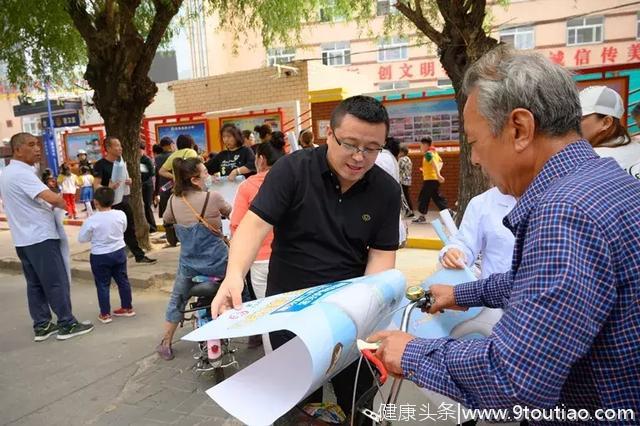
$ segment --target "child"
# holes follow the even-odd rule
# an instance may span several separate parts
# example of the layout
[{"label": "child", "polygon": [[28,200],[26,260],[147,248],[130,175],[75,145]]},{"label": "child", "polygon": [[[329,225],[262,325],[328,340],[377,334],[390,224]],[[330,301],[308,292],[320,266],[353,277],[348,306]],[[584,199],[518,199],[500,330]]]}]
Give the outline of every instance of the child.
[{"label": "child", "polygon": [[67,210],[68,214],[72,219],[76,219],[77,213],[76,214],[75,197],[77,189],[77,177],[73,174],[71,172],[70,168],[67,164],[63,164],[61,168],[61,172],[58,178],[58,182],[62,189],[62,194],[67,206]]},{"label": "child", "polygon": [[60,191],[57,181],[54,176],[49,175],[49,176],[44,177],[44,182],[47,187],[53,192],[55,193],[59,193]]},{"label": "child", "polygon": [[97,290],[100,312],[98,319],[103,323],[110,323],[112,319],[111,315],[109,290],[112,276],[117,284],[122,308],[113,311],[114,316],[134,317],[135,313],[132,307],[132,298],[131,289],[127,274],[127,257],[125,251],[124,232],[127,225],[126,215],[121,211],[111,209],[115,196],[115,191],[107,187],[101,187],[95,190],[94,199],[97,211],[85,221],[80,230],[78,241],[82,243],[91,241],[91,248],[90,263]]},{"label": "child", "polygon": [[399,167],[400,181],[403,191],[403,207],[405,210],[406,217],[409,218],[414,216],[413,207],[410,195],[410,190],[412,182],[412,162],[409,156],[409,148],[405,145],[401,145],[400,148],[398,163]]},{"label": "child", "polygon": [[93,214],[93,210],[91,204],[93,197],[93,186],[94,178],[90,173],[90,169],[86,166],[82,166],[80,169],[82,175],[78,178],[78,182],[81,187],[80,192],[80,200],[85,206],[87,213],[87,218]]},{"label": "child", "polygon": [[427,214],[429,203],[432,198],[439,210],[447,209],[447,200],[439,193],[439,186],[444,180],[440,172],[443,164],[442,160],[437,152],[432,146],[432,140],[429,136],[421,139],[421,150],[423,154],[422,166],[423,180],[423,186],[419,195],[419,204],[418,209],[420,213],[419,217],[413,220],[413,223],[426,223],[425,215]]}]

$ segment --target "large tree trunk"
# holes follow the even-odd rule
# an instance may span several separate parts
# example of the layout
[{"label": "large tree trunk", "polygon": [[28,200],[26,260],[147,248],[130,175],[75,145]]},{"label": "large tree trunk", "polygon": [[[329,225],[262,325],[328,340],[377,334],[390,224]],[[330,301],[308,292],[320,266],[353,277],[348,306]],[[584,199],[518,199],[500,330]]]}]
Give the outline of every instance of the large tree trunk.
[{"label": "large tree trunk", "polygon": [[129,174],[132,180],[130,200],[134,216],[138,241],[143,248],[149,249],[149,234],[142,201],[140,167],[140,135],[141,123],[146,107],[151,104],[157,91],[156,85],[148,76],[153,59],[163,36],[171,20],[178,12],[183,0],[152,0],[155,11],[152,22],[145,37],[138,30],[136,20],[136,12],[141,3],[141,0],[106,0],[102,6],[88,7],[84,0],[66,0],[66,8],[74,23],[87,45],[88,63],[84,78],[94,90],[93,102],[104,120],[107,135],[116,137],[121,141],[123,148],[123,157],[127,164]]},{"label": "large tree trunk", "polygon": [[428,14],[423,13],[422,4],[425,0],[413,0],[413,6],[410,0],[399,0],[396,4],[397,9],[437,46],[440,62],[450,78],[454,89],[459,114],[460,132],[460,175],[458,193],[458,206],[455,220],[458,226],[471,198],[487,189],[489,184],[479,168],[472,165],[470,158],[470,149],[464,133],[463,116],[463,111],[466,99],[461,92],[462,81],[467,68],[485,53],[497,46],[497,41],[487,36],[483,28],[485,14],[486,0],[436,0],[437,6],[444,20],[442,31],[437,31],[429,21]]}]

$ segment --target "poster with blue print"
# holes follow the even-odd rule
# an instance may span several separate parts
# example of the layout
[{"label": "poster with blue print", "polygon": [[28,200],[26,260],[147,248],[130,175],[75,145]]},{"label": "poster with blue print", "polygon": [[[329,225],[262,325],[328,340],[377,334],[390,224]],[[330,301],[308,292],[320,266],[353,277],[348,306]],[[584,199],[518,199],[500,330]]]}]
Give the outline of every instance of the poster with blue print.
[{"label": "poster with blue print", "polygon": [[200,153],[209,151],[208,143],[207,120],[200,120],[198,121],[193,121],[177,123],[168,123],[156,124],[156,141],[159,142],[164,137],[170,137],[175,143],[179,135],[184,134],[190,135],[194,140],[198,147],[198,152]]}]

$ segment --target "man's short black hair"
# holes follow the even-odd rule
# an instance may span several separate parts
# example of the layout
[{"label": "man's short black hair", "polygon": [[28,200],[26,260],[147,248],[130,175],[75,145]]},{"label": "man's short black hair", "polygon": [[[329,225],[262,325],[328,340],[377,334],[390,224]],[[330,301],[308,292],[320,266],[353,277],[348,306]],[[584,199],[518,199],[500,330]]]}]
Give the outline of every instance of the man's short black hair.
[{"label": "man's short black hair", "polygon": [[420,143],[427,144],[431,145],[432,143],[432,138],[428,136],[424,137],[420,140]]},{"label": "man's short black hair", "polygon": [[120,140],[118,138],[114,136],[109,135],[104,138],[104,143],[103,143],[105,151],[106,150],[110,147],[112,142],[116,140]]},{"label": "man's short black hair", "polygon": [[161,147],[168,146],[172,145],[174,142],[170,137],[166,136],[160,140],[160,145]]},{"label": "man's short black hair", "polygon": [[339,127],[345,115],[349,114],[359,119],[373,124],[384,123],[386,128],[385,137],[388,135],[389,127],[389,118],[385,107],[377,100],[371,97],[359,95],[344,99],[332,112],[330,122],[331,128],[335,129]]},{"label": "man's short black hair", "polygon": [[98,202],[102,207],[112,207],[115,197],[115,192],[112,188],[106,187],[100,187],[95,190],[94,196],[94,200]]},{"label": "man's short black hair", "polygon": [[195,144],[195,142],[192,136],[187,134],[182,134],[178,136],[177,141],[177,146],[178,150],[189,148],[194,148]]}]

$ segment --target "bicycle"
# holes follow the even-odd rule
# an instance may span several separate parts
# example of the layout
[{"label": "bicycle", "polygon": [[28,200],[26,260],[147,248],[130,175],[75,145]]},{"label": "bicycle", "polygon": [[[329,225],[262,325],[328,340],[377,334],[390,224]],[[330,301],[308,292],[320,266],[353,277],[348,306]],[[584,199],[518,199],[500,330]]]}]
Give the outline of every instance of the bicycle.
[{"label": "bicycle", "polygon": [[[225,379],[225,369],[233,365],[237,370],[239,366],[234,354],[238,350],[230,345],[230,339],[213,339],[206,341],[197,342],[197,346],[193,354],[196,363],[193,367],[194,372],[202,374],[212,372],[215,379],[218,383]],[[189,309],[182,310],[183,318],[180,324],[182,328],[184,321],[192,321],[194,330],[213,320],[212,319],[210,306],[222,282],[222,278],[199,275],[192,278],[193,286],[189,292],[189,300],[196,299],[189,303]],[[184,315],[190,313],[189,318]]]}]

